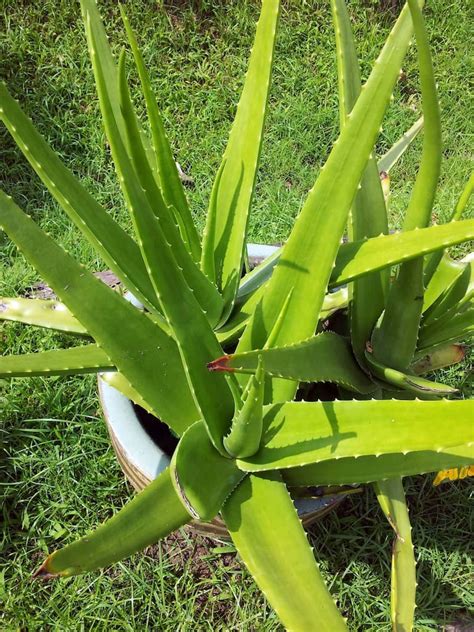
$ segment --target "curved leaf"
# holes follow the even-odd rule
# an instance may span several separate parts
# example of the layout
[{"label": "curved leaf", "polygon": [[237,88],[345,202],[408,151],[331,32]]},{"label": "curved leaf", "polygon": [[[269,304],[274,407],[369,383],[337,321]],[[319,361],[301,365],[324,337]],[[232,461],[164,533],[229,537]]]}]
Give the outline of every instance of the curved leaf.
[{"label": "curved leaf", "polygon": [[108,370],[114,371],[115,367],[105,352],[95,344],[72,348],[14,355],[0,356],[0,377],[27,377],[43,375],[61,375],[95,373]]},{"label": "curved leaf", "polygon": [[0,297],[0,320],[9,320],[70,333],[88,336],[88,332],[63,304],[57,301],[40,299],[14,298]]},{"label": "curved leaf", "polygon": [[359,367],[353,357],[349,343],[343,337],[331,332],[326,332],[310,338],[303,342],[294,345],[228,355],[211,362],[208,366],[212,371],[234,371],[244,373],[255,373],[258,365],[258,358],[262,357],[265,367],[265,372],[272,376],[304,382],[319,382],[324,381],[337,383],[349,389],[362,393],[369,393],[375,390],[375,386]]},{"label": "curved leaf", "polygon": [[224,457],[215,449],[210,440],[204,422],[197,422],[184,433],[173,455],[170,468],[173,483],[178,494],[191,515],[196,519],[209,521],[216,516],[227,498],[236,487],[245,475],[236,465],[235,460]]},{"label": "curved leaf", "polygon": [[338,611],[319,571],[305,533],[287,490],[278,472],[261,476],[249,475],[239,486],[229,498],[223,508],[222,515],[237,550],[260,588],[276,612],[286,629],[298,632],[305,632],[316,629],[321,632],[342,632],[347,630],[345,623]]},{"label": "curved leaf", "polygon": [[35,577],[49,578],[57,575],[69,576],[95,570],[112,564],[155,543],[192,519],[175,490],[171,480],[169,467],[160,475],[113,517],[107,521],[90,534],[75,542],[50,554],[35,574]]},{"label": "curved leaf", "polygon": [[347,457],[358,457],[400,453],[431,451],[450,452],[450,448],[471,443],[474,451],[474,427],[472,420],[474,413],[474,401],[468,400],[415,401],[393,400],[352,400],[328,402],[294,402],[266,406],[264,410],[264,430],[262,446],[258,453],[246,459],[238,459],[237,464],[245,471],[253,472],[293,467],[313,463],[332,461]]}]

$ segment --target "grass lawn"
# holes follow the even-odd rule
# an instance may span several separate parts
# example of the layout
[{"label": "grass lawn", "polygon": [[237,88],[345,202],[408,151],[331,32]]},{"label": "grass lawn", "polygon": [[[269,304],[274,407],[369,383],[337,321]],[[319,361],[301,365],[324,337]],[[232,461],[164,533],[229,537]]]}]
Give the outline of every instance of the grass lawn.
[{"label": "grass lawn", "polygon": [[[29,580],[44,553],[87,532],[125,503],[132,493],[117,466],[101,416],[93,377],[0,381],[2,471],[3,549],[0,582],[1,630],[68,630],[190,630],[281,630],[277,619],[230,547],[199,539],[194,542],[187,531],[101,573],[46,584]],[[189,193],[196,222],[201,229],[211,184],[222,154],[242,83],[259,7],[257,0],[132,0],[126,8],[141,42],[177,159],[195,182]],[[3,0],[0,4],[0,75],[42,132],[86,186],[125,227],[129,225],[102,130],[78,4],[64,0]],[[304,198],[337,135],[338,121],[335,59],[329,1],[284,1],[266,138],[250,230],[252,241],[276,242],[286,238]],[[474,582],[472,572],[472,486],[467,480],[433,489],[431,476],[406,479],[418,564],[417,630],[442,630],[445,623],[463,619],[474,606]],[[329,586],[354,630],[389,630],[389,583],[392,534],[370,488],[345,500],[341,507],[312,528],[311,537]],[[439,86],[444,134],[444,162],[435,213],[440,222],[450,213],[471,169],[473,107],[467,86],[472,70],[469,60],[469,4],[460,0],[429,0],[426,11]],[[92,270],[105,267],[51,198],[2,127],[0,131],[0,184],[36,221]],[[379,152],[386,150],[421,114],[414,51],[409,54],[379,141]],[[393,20],[390,2],[349,1],[365,77]],[[13,324],[0,324],[0,353],[17,353],[72,344],[67,337]],[[0,235],[0,295],[24,294],[38,278],[4,236]],[[422,145],[418,140],[392,173],[391,224],[398,227],[410,194]],[[117,52],[124,38],[116,1],[99,2]],[[444,372],[443,377],[469,395],[469,364]]]}]

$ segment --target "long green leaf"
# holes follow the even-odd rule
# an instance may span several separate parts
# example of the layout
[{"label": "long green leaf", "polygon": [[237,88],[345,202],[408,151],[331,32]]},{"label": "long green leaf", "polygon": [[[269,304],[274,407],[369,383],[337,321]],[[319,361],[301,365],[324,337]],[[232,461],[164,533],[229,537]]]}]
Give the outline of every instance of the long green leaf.
[{"label": "long green leaf", "polygon": [[166,204],[173,209],[180,226],[182,238],[194,260],[199,262],[201,251],[200,240],[193,222],[184,190],[164,127],[154,94],[151,86],[151,82],[135,37],[122,5],[120,10],[141,83],[151,129],[153,141],[153,149],[155,156],[160,186]]},{"label": "long green leaf", "polygon": [[446,290],[442,296],[425,313],[423,319],[423,325],[433,322],[443,316],[456,306],[459,308],[473,298],[474,294],[474,254],[472,254],[459,262],[462,269],[461,273]]},{"label": "long green leaf", "polygon": [[[461,194],[451,216],[450,221],[459,221],[467,205],[474,190],[474,172],[473,172]],[[425,267],[424,274],[424,280],[425,286],[428,286],[440,263],[444,253],[439,252],[433,254],[429,259]]]},{"label": "long green leaf", "polygon": [[391,616],[393,632],[409,632],[413,629],[416,589],[416,566],[411,533],[412,529],[409,518],[407,505],[402,481],[398,478],[377,482],[375,487],[379,503],[396,535],[392,549],[391,605]]},{"label": "long green leaf", "polygon": [[111,386],[124,395],[133,402],[149,412],[156,417],[159,418],[160,416],[159,412],[145,400],[143,398],[136,389],[134,389],[124,375],[116,371],[117,372],[108,372],[99,374],[99,380],[100,380]]},{"label": "long green leaf", "polygon": [[421,396],[448,396],[457,392],[457,389],[444,384],[433,382],[414,375],[406,374],[381,364],[374,359],[371,353],[366,353],[366,357],[368,365],[373,375],[397,388],[413,392]]},{"label": "long green leaf", "polygon": [[261,476],[251,475],[244,480],[226,502],[221,512],[240,555],[260,588],[276,612],[286,629],[298,632],[317,630],[321,632],[341,632],[348,629],[339,613],[319,571],[305,533],[299,520],[289,494],[278,472]]},{"label": "long green leaf", "polygon": [[42,375],[61,375],[95,373],[108,370],[115,370],[114,366],[104,351],[94,344],[72,348],[15,355],[0,356],[0,377],[26,377]]},{"label": "long green leaf", "polygon": [[133,241],[83,187],[70,171],[64,165],[37,131],[9,93],[5,85],[0,82],[0,119],[4,122],[15,141],[47,188],[70,218],[83,233],[111,269],[123,282],[130,291],[153,311],[157,311],[159,307],[153,288],[147,274],[139,249]]},{"label": "long green leaf", "polygon": [[0,297],[0,320],[9,320],[70,333],[88,336],[88,332],[62,303],[52,300]]},{"label": "long green leaf", "polygon": [[[277,264],[264,294],[258,314],[252,318],[238,346],[238,352],[263,346],[291,289],[293,291],[286,318],[274,345],[281,346],[302,340],[312,335],[316,328],[328,283],[352,202],[356,193],[359,182],[376,139],[382,118],[386,108],[411,36],[411,21],[406,7],[393,29],[352,112],[314,186],[310,192]],[[273,401],[290,399],[295,395],[296,383],[274,380],[272,397]],[[340,173],[344,173],[344,179],[341,184]]]},{"label": "long green leaf", "polygon": [[[0,225],[21,250],[30,263],[36,268],[42,277],[55,291],[57,295],[107,354],[113,363],[140,394],[159,414],[161,419],[179,433],[183,432],[188,426],[199,418],[188,384],[176,342],[144,314],[78,264],[24,214],[12,200],[0,192]],[[116,329],[120,321],[120,331]]]},{"label": "long green leaf", "polygon": [[283,477],[288,485],[298,487],[325,485],[350,485],[362,483],[370,483],[398,476],[410,476],[435,472],[453,467],[463,467],[472,463],[474,457],[472,445],[450,446],[447,452],[438,452],[431,450],[393,454],[382,454],[378,456],[371,456],[349,457],[282,470]]},{"label": "long green leaf", "polygon": [[244,86],[227,146],[222,161],[222,167],[214,184],[214,188],[211,198],[217,203],[210,205],[203,241],[202,270],[214,281],[227,298],[229,303],[233,304],[237,290],[242,266],[248,217],[254,191],[270,84],[275,40],[279,14],[279,0],[263,0],[262,7]]},{"label": "long green leaf", "polygon": [[265,372],[272,376],[304,382],[333,382],[352,390],[366,394],[374,391],[376,387],[358,366],[351,352],[350,344],[342,337],[332,332],[326,332],[313,337],[298,344],[224,356],[212,362],[208,367],[214,371],[234,371],[244,373],[255,373],[258,366],[258,358],[262,356],[265,366]]},{"label": "long green leaf", "polygon": [[229,454],[233,457],[244,457],[252,455],[257,452],[260,446],[262,435],[264,386],[265,374],[263,356],[259,355],[256,368],[255,373],[249,381],[242,396],[242,405],[235,412],[231,428],[228,435],[224,439],[224,445]]},{"label": "long green leaf", "polygon": [[386,266],[404,262],[436,250],[469,240],[474,238],[474,220],[464,220],[455,223],[433,226],[428,228],[408,231],[369,239],[365,241],[343,244],[340,248],[330,280],[330,287],[335,287],[348,282],[362,275]]},{"label": "long green leaf", "polygon": [[173,455],[171,469],[172,480],[178,494],[190,513],[194,518],[209,521],[217,515],[227,498],[237,486],[245,475],[236,465],[235,460],[222,456],[214,447],[209,439],[205,424],[201,422],[197,422],[184,433]]},{"label": "long green leaf", "polygon": [[474,457],[474,427],[472,423],[474,412],[474,402],[470,400],[413,401],[395,400],[386,401],[380,400],[352,400],[329,402],[294,402],[265,406],[263,443],[260,451],[252,457],[238,460],[238,466],[247,471],[261,471],[293,467],[313,463],[332,461],[347,457],[357,457],[426,451],[450,452],[450,448],[471,443]]},{"label": "long green leaf", "polygon": [[431,277],[424,293],[423,312],[425,312],[440,298],[464,271],[465,265],[459,262],[452,260],[447,254],[442,251],[438,251],[441,255],[435,271]]},{"label": "long green leaf", "polygon": [[[165,237],[173,251],[174,258],[181,269],[188,285],[192,288],[198,301],[206,313],[211,324],[215,325],[219,321],[223,306],[223,300],[216,288],[202,272],[188,251],[179,231],[172,213],[166,205],[147,160],[146,153],[141,141],[140,132],[130,95],[125,74],[125,57],[122,53],[119,64],[119,74],[120,96],[125,127],[129,142],[131,161],[134,169],[125,167],[124,163],[128,158],[123,148],[118,147],[119,139],[111,142],[111,146],[115,149],[114,156],[119,165],[119,171],[123,177],[122,184],[127,197],[131,202],[130,177],[136,177],[140,183],[149,205],[160,222]],[[103,103],[103,109],[109,109],[104,115],[108,122],[112,103]],[[109,136],[114,136],[118,130],[113,124],[108,126]],[[100,75],[98,79],[99,94],[106,98],[101,88],[103,84]],[[141,195],[135,196],[138,204]],[[129,174],[126,179],[125,173]],[[141,206],[145,203],[143,199]]]},{"label": "long green leaf", "polygon": [[416,357],[424,355],[434,348],[448,343],[454,341],[458,342],[471,337],[474,331],[474,301],[473,300],[463,305],[459,310],[455,307],[440,318],[429,324],[421,327],[418,342],[418,347]]},{"label": "long green leaf", "polygon": [[190,521],[192,517],[176,492],[172,484],[169,467],[114,516],[90,534],[75,542],[52,553],[45,561],[35,574],[36,577],[49,578],[56,575],[71,576],[98,569],[112,564],[156,542],[181,526]]},{"label": "long green leaf", "polygon": [[402,136],[378,161],[378,168],[379,172],[389,173],[391,169],[396,163],[414,140],[423,127],[424,120],[422,115]]},{"label": "long green leaf", "polygon": [[117,169],[124,185],[124,189],[142,253],[151,279],[164,313],[173,332],[182,358],[189,384],[201,416],[208,428],[212,441],[219,452],[226,453],[221,442],[228,430],[233,412],[233,398],[225,376],[211,376],[206,368],[207,362],[223,352],[208,321],[206,314],[186,280],[184,274],[175,258],[171,244],[167,240],[160,222],[153,212],[140,185],[114,123],[110,104],[103,86],[104,82],[99,61],[96,59],[96,75],[99,93],[102,103],[102,111],[109,135],[109,140]]},{"label": "long green leaf", "polygon": [[[383,309],[388,288],[390,269],[383,269],[354,281],[352,288],[352,297],[350,303],[350,329],[352,346],[358,362],[363,366],[365,362],[364,351],[373,329]],[[361,90],[360,70],[349,17],[344,0],[332,0],[331,4],[335,29],[336,51],[338,69],[340,124],[342,130],[356,102]],[[377,164],[373,154],[371,154],[361,180],[349,217],[349,233],[351,240],[355,241],[388,233],[388,223],[384,197]]]},{"label": "long green leaf", "polygon": [[[428,39],[421,11],[416,0],[408,0],[417,42],[423,112],[425,124],[421,164],[406,213],[403,229],[408,230],[425,227],[429,223],[440,172],[442,151],[440,113]],[[402,371],[408,368],[414,356],[423,304],[424,285],[423,280],[423,270],[424,260],[421,256],[401,266],[396,279],[391,286],[383,317],[372,338],[374,358],[385,365]]]}]

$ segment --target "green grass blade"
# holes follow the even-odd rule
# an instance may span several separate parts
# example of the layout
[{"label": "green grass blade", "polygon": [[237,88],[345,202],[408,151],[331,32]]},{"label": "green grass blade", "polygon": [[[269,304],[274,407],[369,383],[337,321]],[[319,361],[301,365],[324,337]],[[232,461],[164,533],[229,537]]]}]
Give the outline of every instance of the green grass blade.
[{"label": "green grass blade", "polygon": [[132,30],[128,19],[122,6],[120,6],[121,14],[140,80],[144,97],[151,129],[153,142],[153,149],[155,156],[160,186],[166,204],[174,209],[182,229],[181,234],[188,250],[195,261],[199,261],[201,253],[200,241],[191,215],[185,193],[176,165],[152,88],[150,78],[146,68],[134,34]]},{"label": "green grass blade", "polygon": [[378,456],[364,456],[356,458],[350,457],[282,470],[285,481],[290,486],[347,485],[368,483],[399,476],[409,476],[431,472],[437,472],[444,469],[471,465],[474,457],[472,445],[462,445],[452,446],[445,452],[429,451],[420,451],[403,454],[385,454]]},{"label": "green grass blade", "polygon": [[[78,264],[67,254],[6,196],[0,192],[0,225],[21,250],[29,262],[34,266],[41,276],[54,290],[57,295],[103,349],[117,368],[159,414],[160,418],[178,433],[182,433],[188,426],[199,418],[188,384],[178,349],[174,340],[144,314]],[[120,323],[119,333],[116,324]]]},{"label": "green grass blade", "polygon": [[184,433],[173,455],[171,466],[171,474],[173,483],[178,494],[189,511],[194,518],[206,521],[212,520],[219,512],[227,498],[237,486],[245,475],[236,465],[235,461],[222,455],[215,449],[210,440],[204,422],[197,422]]},{"label": "green grass blade", "polygon": [[[359,182],[376,139],[378,131],[411,36],[411,22],[408,10],[405,8],[392,31],[352,112],[314,186],[310,192],[277,264],[264,294],[258,319],[254,315],[241,340],[237,351],[263,347],[274,324],[275,315],[279,313],[289,291],[294,288],[285,321],[274,346],[283,346],[306,338],[314,333],[349,211],[356,193]],[[292,398],[296,387],[294,383],[281,381],[274,385],[274,401]],[[339,177],[344,172],[344,183]]]},{"label": "green grass blade", "polygon": [[88,336],[88,332],[62,303],[52,300],[0,297],[0,320],[8,320],[56,330],[69,333]]},{"label": "green grass blade", "polygon": [[366,357],[367,363],[373,375],[397,388],[413,392],[420,396],[449,396],[459,391],[456,388],[424,379],[413,375],[403,373],[379,363],[373,358],[372,354],[366,352]]},{"label": "green grass blade", "polygon": [[229,434],[224,438],[224,445],[227,451],[232,457],[237,458],[250,456],[257,452],[260,446],[262,436],[263,414],[263,407],[265,375],[263,356],[259,354],[254,374],[248,383],[242,397],[243,403],[240,409],[236,411],[234,416]]},{"label": "green grass blade", "polygon": [[[354,281],[352,288],[352,296],[349,309],[351,341],[355,356],[362,367],[365,362],[364,351],[373,329],[384,307],[388,286],[390,270],[384,269]],[[385,202],[378,167],[372,153],[369,158],[349,215],[349,233],[351,240],[355,241],[388,233],[388,223]],[[344,0],[332,0],[331,4],[335,29],[339,87],[340,126],[342,130],[356,102],[361,90],[359,65],[350,21]]]},{"label": "green grass blade", "polygon": [[220,170],[215,182],[211,198],[216,203],[210,205],[203,241],[202,265],[204,271],[226,295],[230,304],[234,301],[242,268],[248,217],[254,191],[270,84],[275,40],[279,14],[279,0],[263,0],[262,7],[244,86]]},{"label": "green grass blade", "polygon": [[85,537],[69,545],[50,554],[35,574],[35,577],[49,578],[58,575],[67,577],[98,569],[112,564],[141,550],[165,537],[170,533],[191,520],[191,516],[173,487],[169,467],[114,516]]},{"label": "green grass blade", "polygon": [[72,348],[17,355],[0,356],[0,377],[28,377],[42,375],[62,375],[95,373],[107,370],[116,370],[105,352],[94,344]]},{"label": "green grass blade", "polygon": [[[442,151],[440,113],[428,38],[421,11],[416,0],[408,0],[417,42],[422,98],[423,113],[425,124],[421,164],[406,213],[403,230],[411,230],[428,226],[440,173]],[[424,257],[419,257],[401,266],[396,279],[391,286],[382,321],[375,331],[372,340],[374,357],[383,364],[401,370],[407,369],[411,362],[415,352],[423,304],[424,283],[423,276]]]},{"label": "green grass blade", "polygon": [[31,122],[8,92],[6,86],[0,82],[0,119],[4,122],[15,141],[47,188],[70,218],[83,233],[111,269],[132,293],[153,311],[159,309],[153,288],[147,274],[139,249],[133,241],[82,186],[69,170],[64,165],[37,131]]},{"label": "green grass blade", "polygon": [[411,533],[412,529],[409,518],[407,505],[402,481],[399,477],[379,482],[374,485],[379,503],[396,535],[392,549],[391,598],[391,612],[392,628],[394,632],[410,632],[413,628],[416,592],[416,566]]},{"label": "green grass blade", "polygon": [[387,266],[408,261],[412,259],[474,238],[474,220],[464,220],[458,222],[384,236],[372,238],[364,241],[343,244],[340,248],[330,280],[329,287],[337,287],[369,272]]},{"label": "green grass blade", "polygon": [[423,451],[437,451],[449,453],[451,447],[472,443],[474,457],[474,427],[472,423],[474,412],[474,402],[470,400],[411,401],[399,400],[351,400],[330,402],[293,402],[268,406],[264,410],[264,432],[262,446],[259,452],[250,458],[238,460],[238,466],[247,471],[261,471],[285,468],[346,458]]},{"label": "green grass blade", "polygon": [[222,514],[238,552],[260,588],[276,612],[286,629],[298,632],[305,632],[316,629],[320,632],[335,632],[347,630],[344,620],[338,611],[321,575],[289,494],[278,473],[263,476],[249,476],[238,487],[223,507]]},{"label": "green grass blade", "polygon": [[389,173],[392,168],[398,161],[415,139],[423,127],[424,121],[423,116],[418,119],[402,137],[378,160],[378,168],[379,172]]},{"label": "green grass blade", "polygon": [[[111,113],[111,102],[103,103],[103,109],[105,120],[111,123],[107,125],[109,137],[116,137],[111,142],[125,194],[132,205],[134,197],[138,205],[144,193],[150,207],[160,222],[165,237],[172,249],[174,257],[188,284],[193,290],[198,301],[205,311],[212,325],[216,325],[222,313],[223,301],[216,288],[202,272],[188,251],[177,226],[172,212],[166,205],[148,162],[145,150],[141,142],[140,132],[128,87],[126,77],[124,52],[122,52],[119,64],[119,75],[120,97],[125,127],[129,142],[131,163],[127,168],[124,162],[129,160],[117,135],[118,129],[109,118]],[[142,192],[135,186],[139,193],[134,195],[129,189],[134,185],[129,181],[135,175],[141,184]],[[102,90],[103,86],[101,70],[97,70],[99,92],[104,100],[108,97]],[[141,207],[146,202],[142,200]]]},{"label": "green grass blade", "polygon": [[366,394],[374,391],[376,387],[359,367],[352,354],[350,346],[346,339],[332,332],[326,332],[310,338],[303,342],[287,346],[227,355],[212,362],[208,367],[214,371],[234,371],[244,373],[255,373],[258,366],[258,359],[262,356],[265,366],[265,372],[271,376],[303,382],[333,382],[351,390]]}]

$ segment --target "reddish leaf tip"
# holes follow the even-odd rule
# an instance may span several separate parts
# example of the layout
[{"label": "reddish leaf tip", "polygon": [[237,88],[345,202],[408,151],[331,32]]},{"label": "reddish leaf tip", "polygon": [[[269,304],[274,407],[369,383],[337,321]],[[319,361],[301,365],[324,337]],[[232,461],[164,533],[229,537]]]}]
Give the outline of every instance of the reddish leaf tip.
[{"label": "reddish leaf tip", "polygon": [[225,355],[207,364],[207,368],[211,371],[224,371],[233,372],[236,370],[228,365],[233,355]]}]

